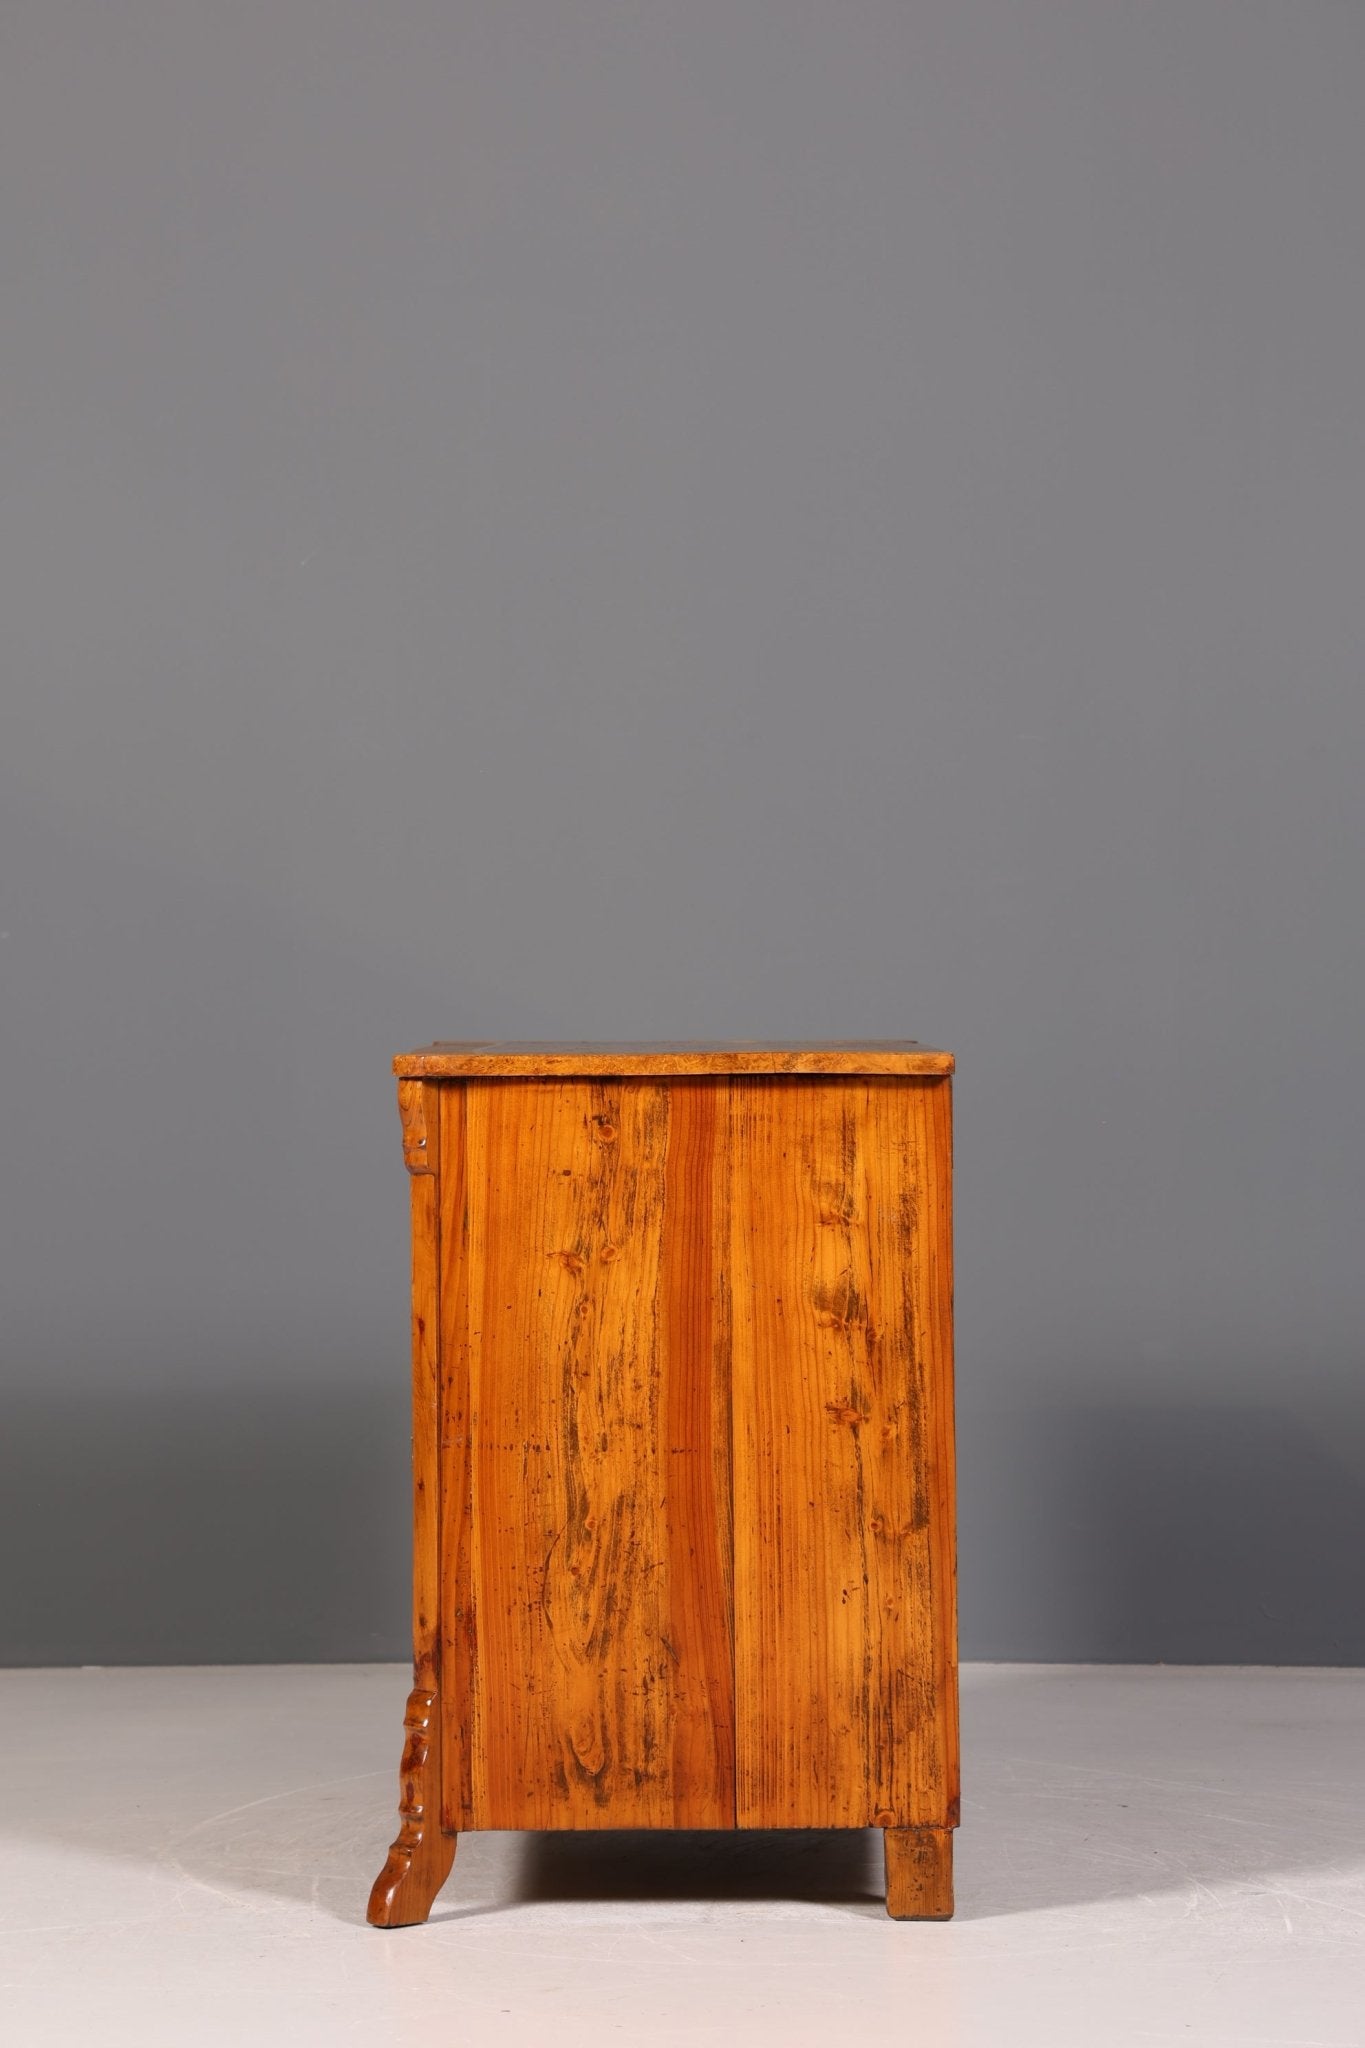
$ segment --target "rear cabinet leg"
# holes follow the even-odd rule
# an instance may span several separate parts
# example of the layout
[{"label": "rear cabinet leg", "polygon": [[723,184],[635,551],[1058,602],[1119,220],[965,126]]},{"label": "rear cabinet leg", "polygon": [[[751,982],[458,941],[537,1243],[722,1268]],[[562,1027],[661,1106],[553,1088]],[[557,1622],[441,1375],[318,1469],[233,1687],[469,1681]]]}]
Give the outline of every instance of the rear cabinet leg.
[{"label": "rear cabinet leg", "polygon": [[952,1916],[954,1908],[953,1877],[953,1831],[949,1828],[923,1826],[884,1829],[887,1913],[894,1919],[945,1920]]}]

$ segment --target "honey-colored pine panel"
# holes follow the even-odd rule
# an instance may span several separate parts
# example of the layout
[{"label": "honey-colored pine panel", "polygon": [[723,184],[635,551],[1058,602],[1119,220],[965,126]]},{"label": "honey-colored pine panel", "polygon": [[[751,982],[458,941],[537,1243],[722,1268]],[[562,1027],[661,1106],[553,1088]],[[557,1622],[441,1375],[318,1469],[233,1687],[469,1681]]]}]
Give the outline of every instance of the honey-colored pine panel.
[{"label": "honey-colored pine panel", "polygon": [[951,1382],[950,1094],[947,1081],[732,1079],[729,1278],[732,1355],[737,1820],[741,1826],[949,1826],[958,1818]]},{"label": "honey-colored pine panel", "polygon": [[717,1271],[725,1093],[702,1082],[473,1080],[463,1086],[463,1192],[451,1196],[445,1234],[447,1485],[444,1634],[451,1651],[446,1787],[449,1824],[462,1827],[731,1826],[734,1818],[727,1399]]}]

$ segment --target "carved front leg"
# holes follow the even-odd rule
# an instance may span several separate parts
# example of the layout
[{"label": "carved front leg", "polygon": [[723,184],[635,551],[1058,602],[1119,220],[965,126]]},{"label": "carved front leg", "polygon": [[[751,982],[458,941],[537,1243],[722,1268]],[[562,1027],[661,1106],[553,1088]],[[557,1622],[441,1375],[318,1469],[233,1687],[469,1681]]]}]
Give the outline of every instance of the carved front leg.
[{"label": "carved front leg", "polygon": [[400,1777],[400,1829],[370,1896],[367,1919],[375,1926],[393,1927],[423,1922],[453,1863],[457,1838],[441,1829],[441,1773],[438,1616],[440,1609],[439,1297],[440,1243],[438,1089],[403,1079],[398,1091],[412,1202],[413,1627],[415,1683],[408,1699]]},{"label": "carved front leg", "polygon": [[410,1693],[405,1718],[406,1736],[400,1768],[400,1828],[370,1895],[367,1918],[374,1926],[397,1927],[426,1921],[433,1901],[451,1870],[458,1837],[440,1829],[440,1748],[438,1699],[435,1692],[418,1687]]}]

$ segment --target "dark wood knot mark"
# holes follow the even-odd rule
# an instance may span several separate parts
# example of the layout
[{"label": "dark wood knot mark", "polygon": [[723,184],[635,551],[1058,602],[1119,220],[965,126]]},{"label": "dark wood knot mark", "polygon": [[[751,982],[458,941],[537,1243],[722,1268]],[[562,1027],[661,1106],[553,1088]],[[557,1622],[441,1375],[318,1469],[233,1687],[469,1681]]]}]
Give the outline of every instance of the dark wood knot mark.
[{"label": "dark wood knot mark", "polygon": [[857,1428],[867,1419],[862,1411],[848,1402],[835,1401],[825,1403],[826,1410],[835,1421]]},{"label": "dark wood knot mark", "polygon": [[578,1252],[571,1250],[560,1250],[557,1255],[560,1261],[567,1271],[575,1275],[581,1274],[586,1269],[586,1261]]},{"label": "dark wood knot mark", "polygon": [[812,1299],[816,1312],[816,1322],[819,1327],[848,1331],[856,1325],[867,1322],[867,1308],[850,1275],[845,1271],[833,1285],[816,1284],[812,1290]]},{"label": "dark wood knot mark", "polygon": [[610,1117],[602,1114],[596,1114],[592,1119],[596,1141],[605,1144],[613,1143],[617,1136],[617,1127]]},{"label": "dark wood knot mark", "polygon": [[[889,1444],[898,1439],[901,1433],[901,1418],[909,1414],[910,1404],[906,1399],[900,1399],[894,1406],[881,1428],[881,1439],[884,1444]],[[869,1341],[872,1334],[869,1329]]]},{"label": "dark wood knot mark", "polygon": [[595,1717],[589,1714],[582,1714],[569,1731],[570,1747],[581,1770],[589,1777],[598,1777],[606,1766],[607,1752],[601,1729]]},{"label": "dark wood knot mark", "polygon": [[603,1263],[610,1263],[616,1260],[620,1255],[620,1247],[614,1243],[607,1243],[602,1248],[600,1256]]}]

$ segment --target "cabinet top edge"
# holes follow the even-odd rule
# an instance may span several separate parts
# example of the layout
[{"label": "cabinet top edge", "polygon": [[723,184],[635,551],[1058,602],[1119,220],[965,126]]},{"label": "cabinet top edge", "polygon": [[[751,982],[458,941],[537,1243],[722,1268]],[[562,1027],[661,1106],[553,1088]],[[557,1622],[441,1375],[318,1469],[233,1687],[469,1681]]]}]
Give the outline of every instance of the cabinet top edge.
[{"label": "cabinet top edge", "polygon": [[511,1078],[614,1076],[838,1075],[945,1076],[955,1071],[954,1055],[907,1040],[805,1041],[774,1045],[751,1041],[564,1042],[548,1041],[440,1041],[396,1056],[393,1072],[406,1079]]}]

